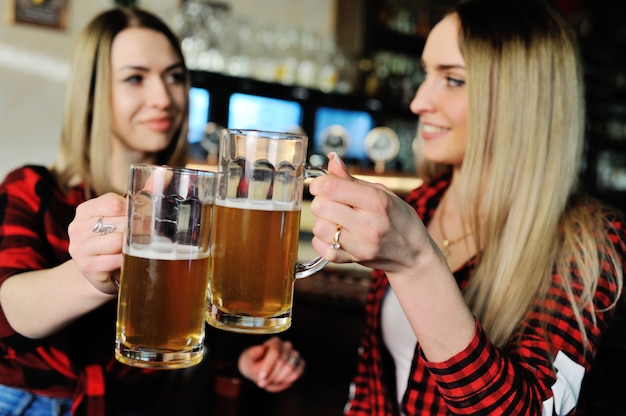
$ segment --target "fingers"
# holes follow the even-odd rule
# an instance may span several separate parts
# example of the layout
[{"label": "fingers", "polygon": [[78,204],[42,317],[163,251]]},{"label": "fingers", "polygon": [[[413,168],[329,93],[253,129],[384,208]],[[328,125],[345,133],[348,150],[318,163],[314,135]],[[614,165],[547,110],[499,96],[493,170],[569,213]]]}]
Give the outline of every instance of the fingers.
[{"label": "fingers", "polygon": [[125,209],[126,205],[124,197],[111,193],[86,201],[77,207],[75,218],[69,225],[68,232],[70,238],[69,253],[80,271],[98,290],[108,293],[114,293],[117,289],[110,279],[112,273],[116,272],[121,267],[122,255],[123,232],[126,226],[126,220]]},{"label": "fingers", "polygon": [[[312,230],[314,237],[312,241],[313,247],[320,256],[332,262],[339,263],[356,262],[369,259],[374,253],[379,237],[385,234],[389,228],[389,215],[388,211],[389,201],[385,193],[375,190],[375,195],[371,198],[378,198],[377,202],[369,201],[370,206],[366,208],[348,205],[330,197],[316,196],[309,207],[315,218]],[[341,229],[339,235],[336,234],[340,225]],[[338,244],[334,244],[336,236]]]},{"label": "fingers", "polygon": [[380,184],[374,184],[351,177],[340,158],[333,153],[329,154],[328,175],[316,178],[309,184],[309,189],[314,198],[311,204],[311,212],[315,217],[312,244],[316,252],[325,259],[335,263],[368,262],[378,257],[383,240],[395,239],[393,219],[396,206],[404,202],[390,190]]},{"label": "fingers", "polygon": [[350,179],[355,180],[357,179],[352,178],[348,172],[346,167],[342,159],[338,156],[336,152],[332,152],[327,155],[329,161],[328,168],[328,172],[338,177],[345,179]]},{"label": "fingers", "polygon": [[123,231],[126,225],[125,206],[125,199],[119,195],[107,194],[85,202],[77,207],[75,219],[70,223],[68,230],[70,241],[70,254],[75,258],[79,256],[109,255],[121,253]]},{"label": "fingers", "polygon": [[353,243],[353,235],[349,228],[321,219],[317,219],[313,226],[313,237],[311,243],[315,251],[326,260],[336,263],[347,263],[357,261],[350,251],[361,246]]},{"label": "fingers", "polygon": [[79,205],[76,211],[78,216],[86,214],[94,214],[94,210],[101,215],[112,216],[117,216],[124,215],[126,210],[126,201],[125,197],[114,193],[108,193],[89,200]]},{"label": "fingers", "polygon": [[331,152],[326,156],[329,158],[329,162],[327,171],[333,175],[337,177],[342,179],[346,179],[356,184],[366,184],[373,187],[390,192],[384,185],[375,183],[369,183],[356,178],[350,175],[344,162],[335,152]]},{"label": "fingers", "polygon": [[268,348],[267,359],[273,363],[270,370],[266,372],[260,380],[261,382],[260,386],[266,390],[272,392],[282,391],[292,385],[302,374],[305,367],[305,363],[297,350],[293,349],[291,342],[281,340],[277,336],[270,339],[264,343]]},{"label": "fingers", "polygon": [[[376,184],[350,177],[344,178],[334,175],[325,175],[313,179],[309,185],[309,190],[312,195],[317,198],[321,198],[351,207],[364,210],[368,210],[377,209],[380,203],[395,194],[380,184]],[[330,173],[334,169],[329,169]],[[335,164],[330,165],[335,166]]]},{"label": "fingers", "polygon": [[99,217],[118,218],[122,219],[125,217],[126,209],[126,201],[125,197],[112,193],[108,193],[99,197],[91,199],[79,205],[76,210],[76,215],[75,219],[93,218],[97,219]]},{"label": "fingers", "polygon": [[[110,193],[87,201],[79,205],[76,210],[76,214],[74,219],[70,226],[77,233],[92,237],[106,234],[110,234],[114,232],[123,233],[123,229],[125,225],[126,202],[124,197],[119,195]],[[111,229],[106,228],[107,225],[115,227]]]},{"label": "fingers", "polygon": [[260,387],[270,392],[279,392],[291,386],[303,373],[305,366],[305,362],[289,341],[283,341],[279,338],[275,336],[266,341],[262,346],[258,346],[252,347],[245,351],[240,359],[240,372],[253,381]]}]

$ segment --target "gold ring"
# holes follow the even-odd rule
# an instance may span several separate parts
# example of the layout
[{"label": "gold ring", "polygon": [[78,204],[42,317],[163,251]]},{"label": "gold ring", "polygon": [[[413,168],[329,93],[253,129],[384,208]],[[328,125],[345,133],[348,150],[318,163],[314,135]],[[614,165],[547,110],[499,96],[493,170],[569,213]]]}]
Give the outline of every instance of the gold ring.
[{"label": "gold ring", "polygon": [[337,250],[341,248],[341,244],[339,243],[339,239],[342,229],[341,225],[337,224],[336,232],[335,233],[333,242],[330,244],[331,248]]}]

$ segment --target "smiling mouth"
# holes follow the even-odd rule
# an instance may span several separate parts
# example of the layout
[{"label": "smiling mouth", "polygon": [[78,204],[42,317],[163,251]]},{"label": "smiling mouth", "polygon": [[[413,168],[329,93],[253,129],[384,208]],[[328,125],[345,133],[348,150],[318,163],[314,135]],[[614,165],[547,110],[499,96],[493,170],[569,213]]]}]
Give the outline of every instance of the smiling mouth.
[{"label": "smiling mouth", "polygon": [[447,128],[437,126],[429,124],[422,124],[421,127],[422,132],[428,134],[437,134],[445,132],[449,131],[448,130]]},{"label": "smiling mouth", "polygon": [[163,118],[161,119],[156,119],[150,120],[143,122],[144,126],[148,127],[149,129],[154,130],[160,132],[164,132],[168,131],[171,127],[172,123],[171,119],[167,118]]}]

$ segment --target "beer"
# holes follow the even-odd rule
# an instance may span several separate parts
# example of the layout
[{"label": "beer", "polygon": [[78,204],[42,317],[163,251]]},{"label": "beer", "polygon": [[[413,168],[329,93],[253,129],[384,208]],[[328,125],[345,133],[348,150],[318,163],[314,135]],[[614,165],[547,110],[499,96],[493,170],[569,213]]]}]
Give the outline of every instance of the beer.
[{"label": "beer", "polygon": [[[202,347],[204,339],[204,316],[209,259],[208,252],[199,252],[197,247],[189,246],[176,246],[173,252],[163,252],[150,248],[138,250],[130,246],[124,254],[120,284],[120,297],[118,303],[118,318],[116,340],[116,358],[124,363],[141,366],[141,360],[151,361],[147,367],[179,368],[198,363],[202,358]],[[156,366],[155,361],[163,361]]]},{"label": "beer", "polygon": [[127,226],[124,233],[123,260],[121,270],[116,327],[115,356],[118,361],[135,367],[170,369],[190,367],[203,359],[205,319],[213,199],[215,192],[215,174],[211,172],[159,165],[131,164],[127,197]]},{"label": "beer", "polygon": [[213,230],[210,265],[209,298],[210,302],[206,320],[212,325],[219,327],[226,322],[234,331],[247,332],[246,326],[254,327],[252,332],[277,332],[290,326],[294,279],[297,257],[299,236],[300,210],[290,204],[282,204],[269,201],[262,202],[238,201],[230,199],[216,201],[214,208],[214,223],[218,226]]},{"label": "beer", "polygon": [[305,166],[308,137],[298,134],[251,130],[223,129],[220,133],[220,150],[214,204],[214,225],[211,238],[207,314],[207,323],[218,328],[235,332],[266,334],[284,331],[291,326],[294,282],[319,271],[328,263],[321,257],[302,263],[297,259],[304,180],[325,174],[324,170]]}]

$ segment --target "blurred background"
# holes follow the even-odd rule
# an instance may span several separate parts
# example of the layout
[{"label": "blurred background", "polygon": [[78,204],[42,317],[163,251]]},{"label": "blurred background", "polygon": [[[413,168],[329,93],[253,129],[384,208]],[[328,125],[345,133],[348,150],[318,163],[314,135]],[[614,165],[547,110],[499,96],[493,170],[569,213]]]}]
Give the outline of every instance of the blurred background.
[{"label": "blurred background", "polygon": [[[417,118],[408,111],[408,105],[423,77],[418,62],[430,24],[445,0],[234,0],[217,2],[197,0],[149,0],[136,3],[164,18],[178,32],[192,77],[189,163],[210,166],[217,150],[214,133],[219,126],[305,132],[309,138],[309,164],[324,165],[326,152],[335,151],[344,157],[352,172],[385,183],[401,195],[419,184],[413,178],[415,167],[412,150]],[[56,158],[72,46],[79,30],[97,13],[116,4],[110,0],[50,0],[39,2],[49,14],[43,17],[17,14],[20,5],[37,3],[23,0],[0,0],[0,176],[23,164],[50,164]],[[290,391],[276,395],[264,394],[223,370],[217,387],[223,399],[222,415],[259,414],[298,415],[340,415],[346,398],[356,350],[363,325],[363,305],[369,280],[369,270],[355,266],[327,268],[324,272],[297,282],[293,327],[284,334],[299,348],[309,363],[305,377]],[[587,84],[587,149],[580,181],[590,192],[624,210],[626,198],[626,47],[626,3],[603,0],[555,0],[579,34]],[[599,365],[586,384],[585,414],[626,414],[618,401],[620,385],[617,376],[625,371],[626,334],[623,314],[619,315],[602,348]],[[203,393],[188,388],[203,379],[196,374],[194,380],[182,377],[173,390],[189,399],[186,414],[205,414]],[[312,258],[310,246],[302,244],[301,258]],[[303,218],[303,241],[307,240],[310,224]]]}]

